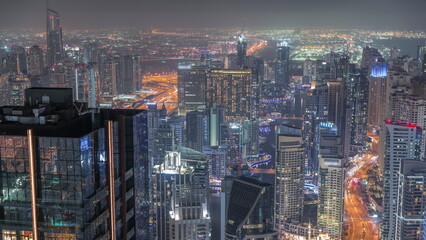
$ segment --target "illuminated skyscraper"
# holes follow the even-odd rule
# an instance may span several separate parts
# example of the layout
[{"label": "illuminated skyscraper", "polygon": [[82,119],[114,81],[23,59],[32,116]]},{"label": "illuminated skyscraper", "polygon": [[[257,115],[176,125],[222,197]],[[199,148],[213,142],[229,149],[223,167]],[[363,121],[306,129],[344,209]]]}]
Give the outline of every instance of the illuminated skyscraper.
[{"label": "illuminated skyscraper", "polygon": [[191,111],[204,111],[206,108],[206,79],[207,67],[205,66],[180,65],[178,68],[178,107],[179,115],[184,115]]},{"label": "illuminated skyscraper", "polygon": [[424,221],[424,213],[426,210],[426,196],[423,191],[426,187],[426,163],[421,161],[406,160],[401,163],[401,170],[399,173],[398,195],[396,200],[398,208],[396,214],[396,239],[406,240],[417,239],[425,239],[426,235],[426,225]]},{"label": "illuminated skyscraper", "polygon": [[381,240],[397,239],[397,225],[399,220],[397,217],[399,206],[396,200],[398,198],[399,174],[403,172],[400,166],[407,160],[416,160],[418,161],[423,158],[424,153],[422,150],[422,129],[414,124],[407,124],[395,123],[387,119],[384,131],[385,131],[384,144],[384,162],[380,163],[380,166],[383,170],[384,181],[383,194],[383,210],[382,217],[383,221],[381,225]]},{"label": "illuminated skyscraper", "polygon": [[59,13],[56,12],[50,9],[47,9],[47,63],[48,67],[52,67],[55,63],[56,64],[63,58],[64,54],[62,38],[62,28],[60,22]]},{"label": "illuminated skyscraper", "polygon": [[242,156],[244,159],[250,156],[259,154],[259,122],[254,120],[246,120],[242,123],[241,134]]},{"label": "illuminated skyscraper", "polygon": [[137,229],[148,229],[148,210],[145,205],[148,201],[148,172],[146,148],[146,117],[144,111],[134,110],[89,110],[85,103],[72,103],[72,89],[31,88],[26,91],[25,106],[10,106],[2,107],[0,144],[2,155],[0,159],[2,172],[0,190],[1,205],[0,212],[0,228],[2,232],[2,238],[15,239],[126,239],[135,239]]},{"label": "illuminated skyscraper", "polygon": [[341,239],[342,235],[343,220],[344,210],[343,206],[344,200],[344,158],[336,155],[320,155],[320,163],[318,187],[319,194],[318,199],[318,227],[323,231],[329,234],[332,239]]},{"label": "illuminated skyscraper", "polygon": [[121,57],[121,69],[120,67],[121,73],[120,79],[121,81],[119,85],[120,93],[121,94],[133,94],[135,91],[140,90],[141,84],[140,60],[140,56],[128,55]]},{"label": "illuminated skyscraper", "polygon": [[246,63],[247,43],[244,34],[241,33],[238,37],[237,42],[237,67],[241,69],[245,68],[246,64]]},{"label": "illuminated skyscraper", "polygon": [[222,182],[222,204],[221,208],[225,208],[224,212],[226,216],[222,216],[221,226],[223,223],[225,230],[225,239],[230,240],[242,239],[263,240],[273,240],[278,239],[277,233],[274,229],[273,217],[274,215],[273,211],[274,207],[273,203],[274,189],[273,185],[244,176],[239,178],[227,177]]},{"label": "illuminated skyscraper", "polygon": [[367,133],[368,104],[369,84],[367,77],[363,75],[351,75],[348,81],[353,81],[352,90],[350,96],[350,104],[352,110],[350,128],[351,144],[362,146],[365,144]]},{"label": "illuminated skyscraper", "polygon": [[214,147],[218,147],[224,143],[225,139],[226,132],[225,131],[227,127],[225,123],[225,115],[224,111],[225,111],[223,107],[218,107],[216,103],[212,103],[214,104],[207,110],[208,115],[209,129],[209,145]]},{"label": "illuminated skyscraper", "polygon": [[118,62],[113,59],[106,61],[103,65],[102,71],[100,74],[101,78],[100,85],[100,95],[103,97],[110,97],[110,98],[114,97],[119,93],[117,92],[118,88],[117,87],[119,83],[119,66]]},{"label": "illuminated skyscraper", "polygon": [[32,75],[41,75],[45,72],[44,71],[43,51],[39,46],[35,45],[29,49],[29,74]]},{"label": "illuminated skyscraper", "polygon": [[387,76],[387,72],[388,68],[386,63],[384,59],[380,57],[375,57],[370,67],[369,81],[369,85],[368,118],[368,125],[371,127],[380,127],[387,116],[389,108],[390,82]]},{"label": "illuminated skyscraper", "polygon": [[217,105],[225,108],[226,120],[241,123],[241,122],[250,118],[252,112],[256,106],[252,106],[252,78],[253,78],[251,69],[243,69],[241,70],[210,70],[207,75],[207,84],[206,91],[207,107],[213,106],[213,103],[217,103]]},{"label": "illuminated skyscraper", "polygon": [[192,111],[187,113],[186,118],[186,146],[199,152],[202,152],[204,146],[208,146],[208,120],[207,115],[203,112],[196,111]]},{"label": "illuminated skyscraper", "polygon": [[380,52],[375,48],[371,48],[367,46],[363,49],[361,65],[361,69],[368,70],[371,64],[373,57],[377,56],[381,56]]},{"label": "illuminated skyscraper", "polygon": [[153,234],[151,239],[166,240],[184,240],[182,239],[194,240],[203,239],[210,240],[210,227],[211,223],[210,216],[208,209],[208,184],[209,174],[206,160],[206,156],[196,151],[182,147],[176,152],[167,152],[164,161],[161,165],[154,166],[152,177],[152,191],[151,200],[152,212]]},{"label": "illuminated skyscraper", "polygon": [[275,226],[278,231],[281,239],[286,230],[284,226],[288,223],[297,224],[301,222],[303,213],[304,191],[304,174],[305,150],[303,142],[301,129],[284,126],[279,126],[276,143],[276,172],[275,217],[276,217]]},{"label": "illuminated skyscraper", "polygon": [[290,72],[289,68],[290,62],[290,48],[287,43],[288,42],[282,41],[281,40],[278,44],[277,49],[277,63],[275,73],[275,83],[282,86],[287,87],[289,87],[288,86],[290,82]]},{"label": "illuminated skyscraper", "polygon": [[93,63],[98,62],[98,46],[94,43],[87,43],[84,45],[83,52],[84,56],[83,57],[83,63],[87,64],[91,62]]}]

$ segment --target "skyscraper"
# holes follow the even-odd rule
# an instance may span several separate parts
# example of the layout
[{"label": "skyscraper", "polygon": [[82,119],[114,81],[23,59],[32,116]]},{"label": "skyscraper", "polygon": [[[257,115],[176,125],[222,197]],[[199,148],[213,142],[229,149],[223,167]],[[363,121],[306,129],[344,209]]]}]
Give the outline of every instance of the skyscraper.
[{"label": "skyscraper", "polygon": [[166,110],[164,104],[161,109],[157,109],[157,103],[148,103],[148,154],[150,163],[152,167],[156,165],[161,165],[164,160],[164,157],[167,151],[176,151],[176,138],[174,134],[174,130],[170,124],[168,123],[166,118],[167,116]]},{"label": "skyscraper", "polygon": [[303,142],[301,129],[284,126],[279,126],[276,143],[276,178],[275,211],[275,225],[281,238],[283,233],[286,229],[284,227],[286,223],[297,224],[301,222],[303,213],[304,187],[304,174],[305,150]]},{"label": "skyscraper", "polygon": [[283,41],[279,41],[277,45],[277,63],[275,73],[275,83],[282,86],[287,87],[289,87],[288,86],[290,82],[290,65],[289,67],[290,61],[290,47],[289,47],[287,42]]},{"label": "skyscraper", "polygon": [[396,239],[406,240],[415,239],[424,239],[426,236],[425,230],[424,213],[426,210],[426,195],[423,193],[426,186],[426,163],[421,161],[411,160],[404,160],[401,165],[401,170],[399,173],[399,180],[397,202],[396,223]]},{"label": "skyscraper", "polygon": [[207,164],[205,155],[193,150],[182,147],[176,152],[167,152],[163,163],[154,167],[152,178],[152,194],[151,198],[153,230],[153,234],[152,239],[165,240],[174,240],[187,239],[192,240],[203,239],[210,240],[210,215],[208,209],[208,181],[209,177]]},{"label": "skyscraper", "polygon": [[91,62],[93,63],[98,62],[98,48],[97,44],[93,43],[88,43],[84,44],[83,52],[84,56],[83,57],[83,62],[84,64],[88,64]]},{"label": "skyscraper", "polygon": [[402,171],[400,166],[407,160],[416,160],[418,161],[423,158],[424,152],[422,152],[422,129],[414,124],[409,124],[395,123],[387,119],[385,126],[384,150],[384,163],[380,164],[384,174],[384,186],[383,191],[384,195],[383,200],[383,210],[382,217],[383,221],[381,225],[381,239],[385,240],[392,239],[397,239],[397,215],[399,206],[396,200],[398,196],[398,184],[399,175]]},{"label": "skyscraper", "polygon": [[243,69],[241,70],[210,70],[207,75],[207,84],[206,91],[207,107],[213,106],[213,103],[217,103],[217,105],[225,108],[225,116],[228,121],[241,122],[250,118],[250,114],[255,106],[252,106],[251,95],[252,97],[252,78],[253,78],[251,69]]},{"label": "skyscraper", "polygon": [[64,54],[62,38],[62,28],[60,22],[59,13],[56,12],[50,9],[47,9],[47,55],[47,63],[48,67],[52,67],[55,63],[56,64],[63,58]]},{"label": "skyscraper", "polygon": [[273,212],[274,187],[270,184],[251,178],[242,176],[238,178],[228,177],[225,178],[222,183],[222,195],[225,206],[220,206],[225,208],[226,218],[223,218],[221,224],[225,225],[225,239],[233,240],[240,239],[251,239],[255,240],[259,239],[270,240],[278,239],[277,232],[274,231]]},{"label": "skyscraper", "polygon": [[44,71],[43,50],[37,45],[35,45],[29,49],[29,74],[32,75],[41,75],[45,72]]},{"label": "skyscraper", "polygon": [[120,66],[121,72],[119,88],[119,93],[122,94],[132,94],[136,91],[140,90],[141,84],[140,61],[140,56],[132,55],[121,56],[121,64]]},{"label": "skyscraper", "polygon": [[343,157],[336,155],[321,155],[320,158],[319,181],[318,188],[319,193],[318,200],[318,227],[323,231],[329,234],[332,239],[341,239],[342,235],[343,219],[344,211],[343,207],[344,203],[344,161]]},{"label": "skyscraper", "polygon": [[202,152],[204,146],[208,146],[208,120],[206,114],[202,112],[197,111],[187,112],[186,119],[186,146],[199,152]]},{"label": "skyscraper", "polygon": [[375,48],[373,48],[366,46],[368,47],[363,48],[361,66],[360,64],[361,69],[366,70],[368,70],[371,64],[372,59],[376,56],[381,56],[380,52]]},{"label": "skyscraper", "polygon": [[103,70],[100,74],[101,78],[100,85],[100,95],[103,97],[108,97],[112,98],[118,94],[119,74],[119,66],[118,62],[113,59],[106,61],[103,65]]},{"label": "skyscraper", "polygon": [[353,87],[351,93],[350,99],[352,111],[351,128],[351,144],[363,146],[365,144],[367,132],[368,105],[369,93],[369,83],[367,77],[363,75],[352,75],[348,81],[353,81]]},{"label": "skyscraper", "polygon": [[244,69],[246,65],[246,64],[247,44],[245,36],[241,33],[238,37],[237,42],[237,67],[240,69]]},{"label": "skyscraper", "polygon": [[184,115],[189,112],[197,110],[202,111],[206,109],[206,79],[207,67],[205,66],[179,65],[178,68],[178,107],[179,115]]},{"label": "skyscraper", "polygon": [[[84,239],[104,238],[109,239],[135,239],[137,228],[147,228],[147,208],[140,207],[149,200],[146,194],[148,185],[146,150],[146,121],[144,111],[134,110],[110,110],[106,109],[98,111],[89,110],[85,104],[77,103],[78,108],[72,103],[72,89],[27,88],[25,106],[6,106],[1,109],[1,151],[9,154],[1,156],[1,171],[6,174],[1,176],[1,189],[0,228],[3,232],[3,237],[14,239],[47,239],[51,238]],[[136,211],[141,212],[136,223]]]},{"label": "skyscraper", "polygon": [[386,63],[384,59],[380,57],[376,57],[373,61],[370,68],[369,81],[369,87],[368,122],[369,127],[380,127],[387,116],[389,108],[390,82],[389,82],[387,72],[388,68]]},{"label": "skyscraper", "polygon": [[209,130],[209,145],[215,147],[222,145],[224,143],[225,139],[226,132],[225,131],[227,127],[225,123],[225,115],[224,111],[225,111],[223,107],[218,107],[216,103],[214,103],[211,107],[207,109],[208,116]]}]

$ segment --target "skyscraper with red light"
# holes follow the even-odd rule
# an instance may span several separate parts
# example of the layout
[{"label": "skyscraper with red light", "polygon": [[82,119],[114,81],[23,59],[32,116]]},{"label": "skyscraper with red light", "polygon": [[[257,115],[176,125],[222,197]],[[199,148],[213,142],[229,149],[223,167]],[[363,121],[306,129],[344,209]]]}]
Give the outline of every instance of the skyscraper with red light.
[{"label": "skyscraper with red light", "polygon": [[59,13],[56,12],[50,9],[47,9],[47,30],[46,34],[47,40],[47,62],[49,67],[59,62],[62,58],[64,54],[63,51],[62,32],[62,28],[60,24],[59,17]]},{"label": "skyscraper with red light", "polygon": [[396,215],[400,207],[396,202],[399,192],[398,188],[400,184],[398,180],[400,175],[402,172],[402,166],[406,161],[413,160],[419,161],[423,158],[424,152],[422,141],[422,129],[413,123],[397,123],[390,120],[385,120],[384,157],[384,162],[382,162],[380,167],[383,169],[384,184],[383,191],[383,210],[382,217],[383,221],[381,225],[381,239],[399,239],[397,237],[399,220]]}]

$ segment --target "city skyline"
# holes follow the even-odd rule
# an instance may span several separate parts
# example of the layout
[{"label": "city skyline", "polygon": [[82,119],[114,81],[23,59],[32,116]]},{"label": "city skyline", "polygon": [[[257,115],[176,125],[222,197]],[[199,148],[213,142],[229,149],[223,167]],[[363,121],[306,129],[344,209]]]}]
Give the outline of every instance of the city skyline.
[{"label": "city skyline", "polygon": [[[426,141],[426,30],[373,30],[379,25],[356,29],[323,28],[328,21],[347,26],[367,21],[377,23],[376,18],[393,27],[422,18],[413,8],[423,7],[419,0],[413,0],[417,5],[400,5],[394,0],[344,2],[335,0],[320,2],[311,0],[261,3],[253,1],[169,2],[145,2],[81,1],[31,4],[25,0],[14,5],[2,4],[17,7],[14,23],[4,14],[5,22],[19,28],[20,20],[38,24],[25,18],[19,18],[19,11],[34,7],[30,13],[39,14],[37,7],[45,7],[45,30],[0,31],[0,240],[186,240],[398,240],[426,240]],[[286,15],[305,27],[315,20],[318,28],[285,30],[276,28],[284,18],[275,19],[277,13]],[[83,25],[97,30],[72,30],[72,25],[85,20],[89,11],[94,21]],[[152,11],[146,28],[139,27],[141,8]],[[213,16],[216,28],[204,28]],[[153,28],[151,22],[159,26],[172,20],[174,25]],[[259,27],[272,20],[278,24],[267,28]],[[80,17],[72,16],[76,6],[81,8]],[[125,23],[127,29],[112,29]],[[188,23],[197,28],[181,28]]]}]

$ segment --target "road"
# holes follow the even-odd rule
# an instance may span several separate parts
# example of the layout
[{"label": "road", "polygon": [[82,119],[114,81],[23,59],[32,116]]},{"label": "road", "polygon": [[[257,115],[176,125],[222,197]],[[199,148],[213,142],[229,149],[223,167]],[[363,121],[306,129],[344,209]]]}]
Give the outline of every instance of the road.
[{"label": "road", "polygon": [[377,156],[369,154],[363,154],[363,155],[355,157],[353,167],[347,171],[345,201],[345,210],[347,214],[346,222],[348,226],[349,234],[346,239],[353,240],[373,240],[378,239],[378,224],[372,221],[368,214],[368,209],[362,199],[362,195],[360,185],[360,181],[368,177],[367,171],[375,165],[377,164]]}]

